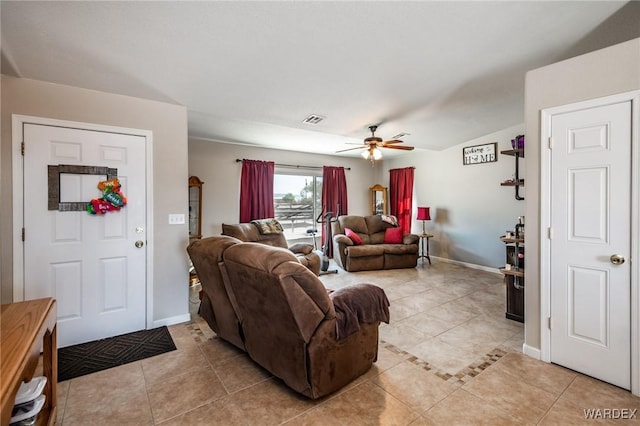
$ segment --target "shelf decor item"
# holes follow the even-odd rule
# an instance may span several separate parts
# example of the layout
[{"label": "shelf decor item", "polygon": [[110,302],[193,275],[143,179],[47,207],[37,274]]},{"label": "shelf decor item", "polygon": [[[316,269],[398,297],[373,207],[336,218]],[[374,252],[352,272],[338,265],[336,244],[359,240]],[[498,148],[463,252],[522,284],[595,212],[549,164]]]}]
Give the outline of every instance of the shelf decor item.
[{"label": "shelf decor item", "polygon": [[524,144],[525,142],[524,135],[518,135],[513,139],[511,141],[511,145],[513,149],[524,149]]}]

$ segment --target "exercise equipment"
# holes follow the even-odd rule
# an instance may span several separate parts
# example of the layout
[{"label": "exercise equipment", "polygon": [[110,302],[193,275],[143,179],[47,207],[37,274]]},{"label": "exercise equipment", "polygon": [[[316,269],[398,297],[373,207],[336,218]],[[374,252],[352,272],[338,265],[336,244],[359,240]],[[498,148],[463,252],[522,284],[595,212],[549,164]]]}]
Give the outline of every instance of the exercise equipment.
[{"label": "exercise equipment", "polygon": [[[322,247],[322,252],[317,251],[319,256],[321,257],[321,262],[320,275],[335,273],[339,272],[336,270],[329,270],[329,265],[328,248],[332,241],[332,233],[331,224],[338,220],[337,216],[334,218],[334,212],[325,212],[324,206],[323,209],[316,219],[316,223],[319,223],[325,226],[325,241]],[[315,232],[314,235],[314,246],[315,244]]]}]

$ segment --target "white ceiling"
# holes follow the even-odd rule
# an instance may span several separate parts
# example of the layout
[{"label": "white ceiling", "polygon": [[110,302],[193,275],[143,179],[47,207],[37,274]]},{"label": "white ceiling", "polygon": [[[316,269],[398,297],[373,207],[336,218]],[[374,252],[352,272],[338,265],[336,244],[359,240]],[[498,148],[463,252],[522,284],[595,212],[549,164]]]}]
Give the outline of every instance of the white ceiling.
[{"label": "white ceiling", "polygon": [[[563,59],[627,2],[608,1],[388,2],[271,1],[249,2],[1,2],[2,72],[6,74],[185,105],[188,110],[190,137],[319,153],[333,153],[367,137],[369,124],[381,124],[376,135],[387,139],[406,131],[405,143],[426,149],[442,149],[523,122],[524,72]],[[310,113],[327,117],[316,126],[301,123]],[[604,47],[597,39],[593,46]]]}]

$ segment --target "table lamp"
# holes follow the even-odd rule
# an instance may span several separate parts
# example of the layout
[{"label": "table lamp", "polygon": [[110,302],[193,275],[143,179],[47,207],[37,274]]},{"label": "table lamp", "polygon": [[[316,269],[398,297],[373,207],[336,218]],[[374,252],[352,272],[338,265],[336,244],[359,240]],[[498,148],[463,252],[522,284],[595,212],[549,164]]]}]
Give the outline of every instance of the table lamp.
[{"label": "table lamp", "polygon": [[426,234],[425,225],[425,221],[430,220],[431,220],[430,213],[430,207],[418,207],[417,218],[417,220],[421,220],[423,223],[423,230],[422,234]]}]

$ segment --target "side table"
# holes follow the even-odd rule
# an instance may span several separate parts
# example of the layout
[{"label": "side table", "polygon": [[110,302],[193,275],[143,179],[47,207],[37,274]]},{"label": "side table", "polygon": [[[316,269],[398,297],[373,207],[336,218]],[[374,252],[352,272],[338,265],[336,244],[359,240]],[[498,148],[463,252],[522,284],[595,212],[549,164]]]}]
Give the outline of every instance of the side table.
[{"label": "side table", "polygon": [[0,361],[0,424],[4,426],[9,424],[16,394],[21,383],[32,379],[40,357],[41,347],[43,352],[43,372],[47,379],[44,391],[46,398],[45,404],[38,417],[36,425],[53,425],[56,418],[57,355],[56,310],[56,301],[51,298],[48,298],[2,305],[0,312],[0,347],[2,347],[2,357]]},{"label": "side table", "polygon": [[[431,261],[429,253],[429,239],[435,236],[432,234],[428,234],[424,233],[419,235],[420,241],[421,250],[421,254],[419,255],[418,259],[422,258],[426,258],[428,261],[431,266]],[[425,249],[425,239],[426,241],[426,252]]]}]

